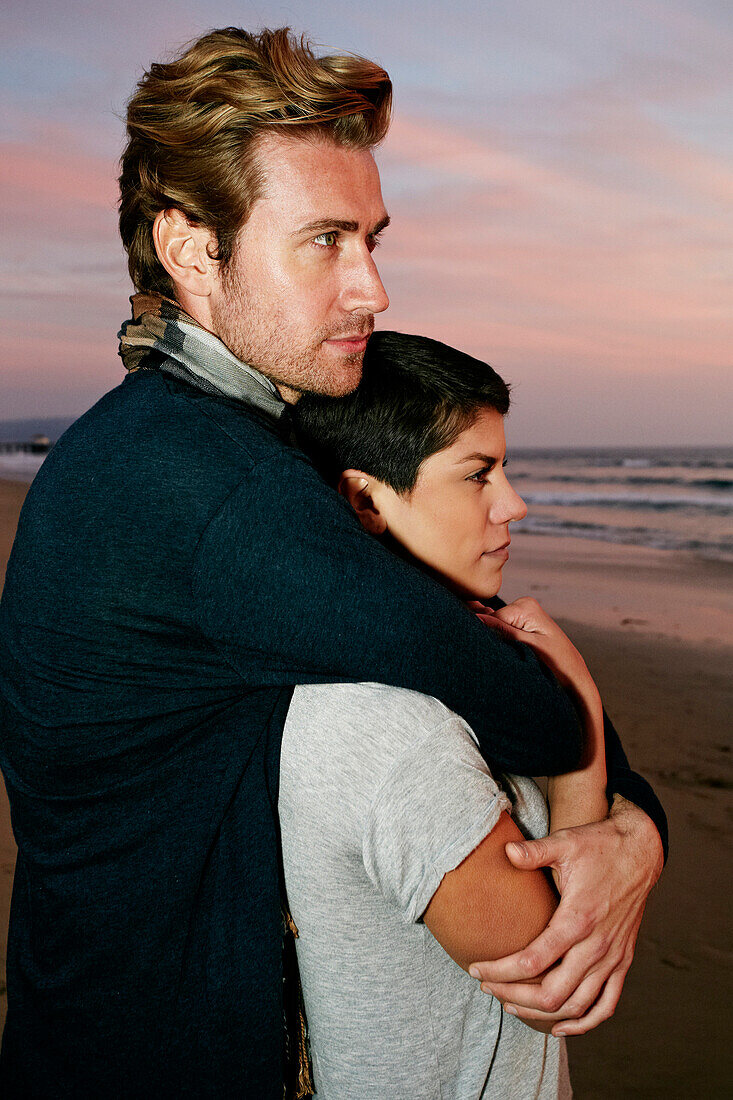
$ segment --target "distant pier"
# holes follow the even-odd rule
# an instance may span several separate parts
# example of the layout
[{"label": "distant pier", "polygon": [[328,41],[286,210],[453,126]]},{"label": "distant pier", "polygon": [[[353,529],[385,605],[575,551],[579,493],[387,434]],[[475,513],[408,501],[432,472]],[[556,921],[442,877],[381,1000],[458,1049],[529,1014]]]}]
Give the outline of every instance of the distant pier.
[{"label": "distant pier", "polygon": [[0,442],[0,454],[45,454],[50,450],[52,443],[48,437],[41,434],[33,436],[30,441]]}]

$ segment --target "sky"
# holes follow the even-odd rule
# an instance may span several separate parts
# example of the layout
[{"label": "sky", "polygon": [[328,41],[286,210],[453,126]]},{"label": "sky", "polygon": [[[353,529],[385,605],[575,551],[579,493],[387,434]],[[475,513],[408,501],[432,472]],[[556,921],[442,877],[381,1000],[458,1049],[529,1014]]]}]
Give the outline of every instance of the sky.
[{"label": "sky", "polygon": [[0,264],[0,418],[79,415],[122,378],[116,336],[131,290],[116,224],[118,158],[123,148],[125,103],[146,68],[213,26],[290,26],[330,52],[349,51],[377,60],[390,72],[395,88],[394,123],[377,156],[391,222],[377,259],[392,305],[376,324],[441,339],[490,362],[514,387],[508,434],[515,446],[724,444],[731,442],[733,316],[733,12],[727,0],[461,0],[416,4],[401,0],[223,3],[218,0],[128,0],[123,4],[18,0],[4,15],[0,54],[0,89],[4,104],[0,137],[0,200],[3,246]]}]

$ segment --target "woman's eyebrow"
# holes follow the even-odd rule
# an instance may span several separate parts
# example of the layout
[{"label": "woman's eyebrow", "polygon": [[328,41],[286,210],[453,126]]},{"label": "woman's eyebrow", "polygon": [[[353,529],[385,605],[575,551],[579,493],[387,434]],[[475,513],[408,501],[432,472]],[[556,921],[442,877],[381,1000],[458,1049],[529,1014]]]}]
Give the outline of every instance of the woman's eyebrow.
[{"label": "woman's eyebrow", "polygon": [[480,462],[488,467],[492,467],[500,461],[497,457],[481,453],[475,452],[461,458],[457,462],[458,465],[470,462]]}]

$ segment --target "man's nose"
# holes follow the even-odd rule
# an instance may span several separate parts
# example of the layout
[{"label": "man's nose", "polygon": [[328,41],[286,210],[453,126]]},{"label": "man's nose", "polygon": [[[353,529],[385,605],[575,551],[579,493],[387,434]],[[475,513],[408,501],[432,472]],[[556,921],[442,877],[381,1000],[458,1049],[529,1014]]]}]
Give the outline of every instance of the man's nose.
[{"label": "man's nose", "polygon": [[362,309],[375,314],[386,310],[389,304],[389,299],[380,277],[371,252],[366,250],[345,273],[345,279],[341,297],[341,303],[344,310],[350,312]]}]

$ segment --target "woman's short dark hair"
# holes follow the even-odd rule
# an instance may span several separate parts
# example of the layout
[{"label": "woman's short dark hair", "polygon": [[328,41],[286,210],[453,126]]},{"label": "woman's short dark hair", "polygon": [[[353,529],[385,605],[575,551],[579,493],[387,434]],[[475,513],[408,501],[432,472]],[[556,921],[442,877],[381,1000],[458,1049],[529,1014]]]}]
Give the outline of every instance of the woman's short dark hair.
[{"label": "woman's short dark hair", "polygon": [[407,493],[414,487],[422,461],[449,446],[475,419],[481,408],[491,408],[504,415],[509,409],[509,387],[488,364],[430,338],[382,330],[371,335],[365,355],[362,382],[353,393],[337,398],[306,393],[294,407],[295,429],[301,444],[327,479],[334,482],[345,468],[360,469],[392,487],[396,492]]}]

